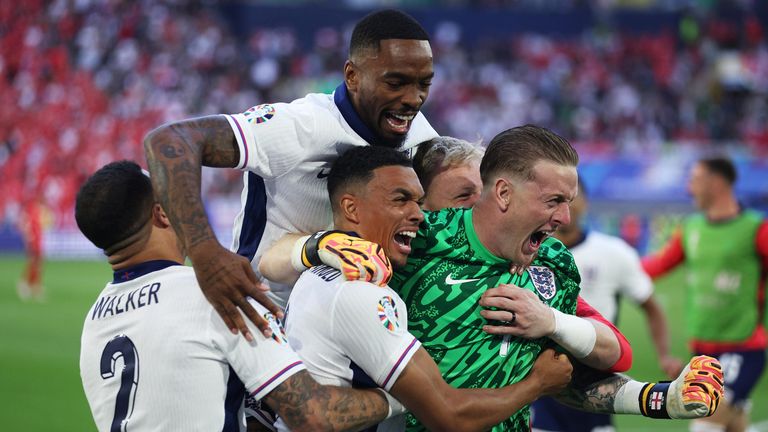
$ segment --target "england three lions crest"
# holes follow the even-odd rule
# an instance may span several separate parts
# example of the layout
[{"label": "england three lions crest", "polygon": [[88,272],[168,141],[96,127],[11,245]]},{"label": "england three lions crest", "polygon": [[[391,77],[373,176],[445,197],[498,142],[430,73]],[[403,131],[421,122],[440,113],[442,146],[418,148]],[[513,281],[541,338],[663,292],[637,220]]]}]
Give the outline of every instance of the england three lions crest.
[{"label": "england three lions crest", "polygon": [[553,298],[556,292],[556,283],[554,274],[550,268],[539,266],[530,266],[527,270],[535,287],[538,292],[544,299],[548,300]]}]

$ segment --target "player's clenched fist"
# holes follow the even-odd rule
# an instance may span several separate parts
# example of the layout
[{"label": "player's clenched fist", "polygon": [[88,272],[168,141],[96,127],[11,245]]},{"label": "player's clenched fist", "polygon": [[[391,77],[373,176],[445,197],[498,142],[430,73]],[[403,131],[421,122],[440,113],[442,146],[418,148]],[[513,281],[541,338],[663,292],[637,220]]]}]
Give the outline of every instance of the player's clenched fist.
[{"label": "player's clenched fist", "polygon": [[347,280],[361,280],[371,282],[381,286],[387,285],[391,278],[393,272],[391,264],[380,245],[368,241],[346,232],[340,231],[321,231],[310,236],[306,236],[299,239],[294,246],[292,256],[293,268],[302,269],[323,264],[339,269]]},{"label": "player's clenched fist", "polygon": [[702,355],[694,357],[675,380],[670,383],[648,384],[641,393],[641,408],[646,416],[659,418],[690,419],[710,416],[715,412],[724,393],[724,382],[722,369],[717,359]]},{"label": "player's clenched fist", "polygon": [[689,364],[683,371],[680,376],[675,382],[679,382],[681,377],[684,379],[680,386],[682,394],[682,402],[686,411],[693,412],[702,416],[711,416],[715,411],[724,393],[724,379],[722,369],[718,360],[712,357],[702,355],[693,358]]},{"label": "player's clenched fist", "polygon": [[546,349],[540,353],[533,366],[529,377],[538,380],[542,395],[554,395],[564,390],[571,381],[573,367],[567,355],[555,352],[553,349]]}]

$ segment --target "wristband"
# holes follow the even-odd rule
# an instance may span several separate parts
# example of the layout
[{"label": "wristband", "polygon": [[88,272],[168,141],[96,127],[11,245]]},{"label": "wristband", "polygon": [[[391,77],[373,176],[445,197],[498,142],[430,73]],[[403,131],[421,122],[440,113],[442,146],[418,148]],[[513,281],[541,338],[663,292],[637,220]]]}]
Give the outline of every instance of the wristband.
[{"label": "wristband", "polygon": [[406,413],[407,409],[395,398],[389,393],[382,388],[376,387],[375,389],[379,391],[383,394],[386,399],[388,403],[388,413],[386,419],[402,414]]},{"label": "wristband", "polygon": [[304,247],[306,242],[313,236],[307,235],[301,237],[296,240],[293,246],[291,253],[291,264],[294,270],[301,273],[311,267],[311,266],[306,265],[303,257],[304,255]]},{"label": "wristband", "polygon": [[665,382],[653,383],[647,383],[639,393],[638,400],[642,415],[647,417],[661,419],[670,419],[667,409],[667,402],[670,385],[669,381]]},{"label": "wristband", "polygon": [[556,309],[550,307],[555,319],[555,329],[550,338],[561,346],[577,359],[582,359],[588,356],[593,350],[595,346],[597,338],[597,333],[595,327],[587,320],[576,316],[563,313]]},{"label": "wristband", "polygon": [[325,264],[320,257],[319,252],[319,242],[328,235],[335,233],[344,233],[343,231],[333,230],[328,231],[320,231],[311,235],[303,236],[296,240],[291,252],[291,265],[296,271],[301,272],[309,268]]},{"label": "wristband", "polygon": [[614,399],[614,414],[639,414],[647,417],[661,419],[669,419],[671,418],[667,410],[670,384],[670,382],[649,383],[645,382],[629,381],[619,388]]},{"label": "wristband", "polygon": [[310,235],[304,244],[302,250],[302,262],[306,268],[322,265],[323,263],[319,255],[319,243],[326,235],[341,231],[320,231]]},{"label": "wristband", "polygon": [[638,415],[642,414],[642,410],[638,401],[642,391],[650,383],[640,382],[630,380],[620,387],[617,391],[614,400],[613,412],[616,414],[629,414]]}]

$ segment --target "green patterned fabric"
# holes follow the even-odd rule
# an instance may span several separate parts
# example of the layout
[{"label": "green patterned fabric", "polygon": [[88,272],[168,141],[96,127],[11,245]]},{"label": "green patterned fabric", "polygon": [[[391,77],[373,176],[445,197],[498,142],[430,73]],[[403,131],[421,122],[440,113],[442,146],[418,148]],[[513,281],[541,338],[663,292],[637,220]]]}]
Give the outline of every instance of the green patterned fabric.
[{"label": "green patterned fabric", "polygon": [[[509,274],[510,262],[493,255],[480,243],[472,226],[472,209],[446,209],[438,212],[427,212],[425,221],[412,245],[412,252],[405,267],[397,271],[390,286],[398,292],[408,306],[409,329],[420,341],[438,365],[446,381],[454,387],[473,388],[497,388],[521,381],[529,372],[538,354],[552,342],[546,338],[531,340],[490,335],[482,331],[482,326],[488,322],[480,315],[479,298],[485,290],[508,282],[535,292],[547,304],[569,314],[575,314],[580,280],[572,255],[557,239],[549,238],[543,242],[537,258],[522,276]],[[529,407],[525,408],[491,430],[495,431],[529,431]],[[408,431],[418,431],[426,429],[411,415],[408,421]]]}]

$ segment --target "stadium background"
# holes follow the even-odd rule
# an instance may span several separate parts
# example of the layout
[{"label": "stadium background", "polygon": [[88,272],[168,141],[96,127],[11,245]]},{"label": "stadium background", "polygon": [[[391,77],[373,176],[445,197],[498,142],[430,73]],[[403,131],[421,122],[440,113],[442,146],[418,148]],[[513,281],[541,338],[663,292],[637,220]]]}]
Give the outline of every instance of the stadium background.
[{"label": "stadium background", "polygon": [[[290,100],[312,91],[330,91],[339,83],[352,23],[373,8],[391,6],[406,9],[432,34],[436,76],[425,111],[438,132],[484,143],[503,128],[530,122],[553,128],[574,142],[582,158],[581,172],[592,197],[591,225],[623,237],[644,254],[658,246],[679,218],[692,211],[685,189],[685,172],[697,157],[714,152],[726,152],[737,162],[741,175],[736,188],[744,205],[768,209],[768,48],[766,41],[768,2],[699,0],[490,0],[199,1],[44,1],[0,2],[0,241],[0,415],[4,430],[92,430],[92,425],[77,373],[80,325],[93,297],[110,275],[106,262],[77,232],[71,211],[76,191],[86,176],[108,161],[128,158],[144,163],[140,139],[155,125],[189,116],[242,111],[257,103]],[[22,303],[14,289],[23,265],[23,246],[19,225],[29,201],[43,205],[46,301]],[[227,170],[204,170],[204,192],[211,219],[222,242],[229,243],[229,225],[239,207],[240,174]],[[620,323],[635,349],[634,377],[647,381],[661,378],[645,326],[635,307],[623,305]],[[659,283],[656,291],[669,316],[675,354],[686,356],[679,272]],[[686,431],[685,423],[621,418],[619,431]],[[761,430],[768,430],[768,379],[765,375],[758,386],[752,418]]]}]

